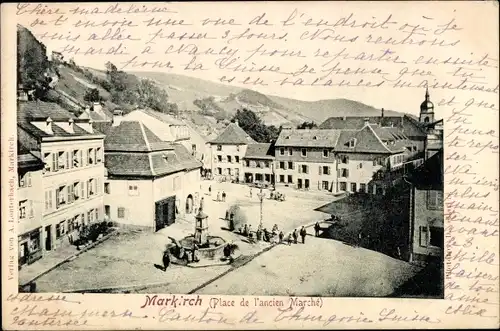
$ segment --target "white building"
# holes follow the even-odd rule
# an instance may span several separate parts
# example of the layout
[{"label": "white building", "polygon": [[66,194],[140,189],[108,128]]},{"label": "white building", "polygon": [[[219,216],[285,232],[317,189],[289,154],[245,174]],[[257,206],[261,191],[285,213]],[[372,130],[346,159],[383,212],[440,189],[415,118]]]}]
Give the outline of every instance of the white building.
[{"label": "white building", "polygon": [[18,106],[18,139],[33,153],[41,158],[45,164],[42,177],[42,187],[38,193],[39,201],[43,201],[42,222],[42,238],[44,250],[48,251],[69,243],[68,236],[76,234],[80,226],[102,220],[103,216],[104,152],[104,135],[93,131],[92,122],[87,119],[78,119],[71,113],[54,104],[37,101],[38,102],[20,102]]},{"label": "white building", "polygon": [[143,122],[122,120],[118,126],[113,127],[108,131],[105,141],[105,160],[108,176],[105,186],[105,213],[112,221],[128,226],[158,230],[175,222],[178,217],[185,217],[194,214],[201,198],[200,193],[200,171],[201,165],[182,144],[163,141],[146,126]]}]

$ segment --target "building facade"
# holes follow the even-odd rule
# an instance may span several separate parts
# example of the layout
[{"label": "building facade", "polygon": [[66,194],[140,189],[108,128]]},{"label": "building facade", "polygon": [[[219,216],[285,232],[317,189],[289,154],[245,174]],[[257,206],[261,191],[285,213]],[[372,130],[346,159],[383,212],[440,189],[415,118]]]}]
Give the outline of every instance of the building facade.
[{"label": "building facade", "polygon": [[274,158],[274,153],[272,144],[268,143],[256,143],[252,144],[249,144],[246,151],[243,162],[244,179],[245,183],[252,183],[256,184],[259,183],[268,185],[272,185],[275,183]]},{"label": "building facade", "polygon": [[103,187],[105,170],[104,165],[104,135],[94,132],[91,121],[87,119],[78,119],[71,113],[54,104],[37,101],[18,103],[18,138],[33,154],[38,155],[44,163],[44,167],[42,171],[42,187],[38,195],[43,200],[42,217],[42,243],[44,251],[49,251],[70,243],[71,239],[76,238],[81,227],[94,222],[103,220]]},{"label": "building facade", "polygon": [[18,215],[18,241],[19,249],[18,264],[19,268],[27,264],[34,262],[43,256],[43,224],[42,219],[43,203],[40,199],[40,193],[43,189],[42,178],[42,172],[44,165],[41,159],[32,153],[18,140],[18,151],[17,162],[18,179],[17,192],[19,208]]},{"label": "building facade", "polygon": [[248,145],[256,142],[236,123],[230,123],[222,133],[216,138],[210,142],[211,156],[211,170],[213,177],[219,180],[224,180],[242,182],[244,181],[244,165],[243,158],[245,157]]},{"label": "building facade", "polygon": [[177,143],[165,142],[156,135],[143,122],[127,120],[112,128],[108,133],[105,140],[105,161],[108,174],[104,189],[105,193],[104,205],[105,213],[109,219],[121,225],[150,229],[157,231],[175,222],[178,217],[184,218],[194,214],[201,198],[200,193],[200,176],[201,162],[197,161],[183,145]]}]

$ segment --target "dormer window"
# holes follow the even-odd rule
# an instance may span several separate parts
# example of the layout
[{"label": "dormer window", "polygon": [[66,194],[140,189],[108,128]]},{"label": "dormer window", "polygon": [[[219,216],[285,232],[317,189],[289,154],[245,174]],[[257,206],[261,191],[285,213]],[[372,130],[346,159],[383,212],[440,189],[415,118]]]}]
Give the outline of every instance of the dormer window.
[{"label": "dormer window", "polygon": [[323,157],[328,157],[328,149],[324,149],[323,152]]},{"label": "dormer window", "polygon": [[285,139],[290,139],[290,136],[286,136]]},{"label": "dormer window", "polygon": [[348,143],[348,147],[350,148],[354,148],[356,144],[357,140],[358,139],[355,138],[351,139]]},{"label": "dormer window", "polygon": [[313,140],[317,140],[317,136],[313,136]]}]

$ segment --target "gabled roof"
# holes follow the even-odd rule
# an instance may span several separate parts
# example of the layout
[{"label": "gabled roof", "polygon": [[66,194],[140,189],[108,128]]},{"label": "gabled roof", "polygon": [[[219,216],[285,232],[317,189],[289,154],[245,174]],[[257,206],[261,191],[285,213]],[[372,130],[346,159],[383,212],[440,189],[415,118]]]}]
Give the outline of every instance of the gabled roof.
[{"label": "gabled roof", "polygon": [[75,119],[76,117],[73,113],[59,106],[58,104],[39,101],[27,101],[23,102],[18,102],[17,109],[17,118],[18,122],[29,122],[30,119],[37,118],[37,119],[50,117],[54,121],[62,121],[67,122],[70,118]]},{"label": "gabled roof", "polygon": [[192,170],[201,167],[202,163],[196,160],[182,144],[172,144],[173,149],[168,151],[155,151],[147,153],[125,152],[107,152],[105,155],[105,165],[108,171],[108,176],[151,177],[160,177],[182,171]]},{"label": "gabled roof", "polygon": [[416,187],[420,189],[433,190],[443,190],[444,176],[443,149],[438,151],[438,152],[428,159],[407,176],[408,181],[412,183]]},{"label": "gabled roof", "polygon": [[173,148],[172,144],[161,140],[148,128],[141,121],[122,121],[118,126],[112,127],[109,130],[104,141],[104,146],[106,151],[116,151],[139,152],[146,152],[168,150],[172,150]]},{"label": "gabled roof", "polygon": [[246,144],[255,143],[255,141],[240,127],[235,123],[230,123],[218,137],[211,142],[211,144],[227,144],[242,145]]},{"label": "gabled roof", "polygon": [[40,158],[29,150],[18,138],[17,147],[17,166],[19,170],[32,170],[43,169],[44,163],[41,158]]},{"label": "gabled roof", "polygon": [[167,124],[174,126],[185,126],[185,124],[181,121],[172,116],[173,115],[166,114],[148,109],[141,109],[135,111],[140,111],[145,113]]},{"label": "gabled roof", "polygon": [[281,131],[275,144],[277,146],[284,146],[307,147],[327,147],[334,148],[336,145],[340,135],[340,130],[306,129],[285,129]]},{"label": "gabled roof", "polygon": [[272,144],[268,143],[256,143],[254,144],[249,144],[247,147],[246,153],[244,157],[244,158],[263,159],[273,159],[274,157],[273,151],[272,148]]}]

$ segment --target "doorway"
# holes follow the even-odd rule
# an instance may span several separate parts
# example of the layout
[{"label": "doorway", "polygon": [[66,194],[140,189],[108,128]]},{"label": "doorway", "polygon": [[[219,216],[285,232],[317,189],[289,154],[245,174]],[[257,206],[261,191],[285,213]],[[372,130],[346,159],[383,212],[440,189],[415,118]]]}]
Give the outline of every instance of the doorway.
[{"label": "doorway", "polygon": [[304,184],[305,188],[305,189],[309,189],[310,183],[309,184],[309,179],[305,179],[305,186]]},{"label": "doorway", "polygon": [[174,223],[175,221],[175,210],[176,206],[175,203],[176,199],[174,195],[165,199],[155,202],[155,232],[161,229]]},{"label": "doorway", "polygon": [[21,246],[19,251],[20,255],[19,260],[19,265],[21,266],[27,263],[29,254],[28,247],[28,242],[25,242],[20,245]]},{"label": "doorway", "polygon": [[51,229],[51,225],[45,227],[45,249],[46,251],[50,251],[52,248],[52,242]]},{"label": "doorway", "polygon": [[302,179],[299,178],[297,182],[297,185],[298,189],[302,189]]},{"label": "doorway", "polygon": [[187,196],[186,202],[186,206],[185,208],[186,214],[191,214],[193,211],[193,198],[191,194]]},{"label": "doorway", "polygon": [[110,217],[110,207],[109,205],[105,205],[105,214],[108,220]]}]

